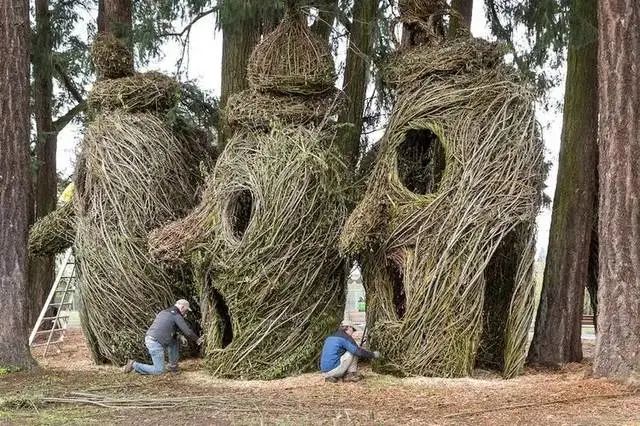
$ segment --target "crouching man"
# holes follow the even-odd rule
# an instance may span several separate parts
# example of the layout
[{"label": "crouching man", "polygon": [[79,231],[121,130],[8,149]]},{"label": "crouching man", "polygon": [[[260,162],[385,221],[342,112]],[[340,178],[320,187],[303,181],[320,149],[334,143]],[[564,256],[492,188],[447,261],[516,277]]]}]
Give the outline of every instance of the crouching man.
[{"label": "crouching man", "polygon": [[347,382],[355,382],[361,380],[362,376],[357,373],[357,366],[358,358],[380,358],[380,353],[376,351],[372,352],[366,350],[358,346],[353,337],[355,330],[354,326],[348,321],[343,321],[339,329],[325,340],[321,355],[320,364],[320,368],[326,381],[336,383],[340,378]]},{"label": "crouching man", "polygon": [[177,337],[177,332],[180,331],[185,337],[194,341],[200,346],[203,342],[204,337],[198,337],[187,324],[183,316],[189,311],[191,311],[188,300],[180,299],[173,306],[158,313],[145,335],[145,345],[149,352],[153,363],[152,365],[140,363],[130,360],[123,368],[124,373],[135,371],[140,374],[160,375],[165,371],[165,351],[167,352],[168,362],[167,371],[178,373],[179,343]]}]

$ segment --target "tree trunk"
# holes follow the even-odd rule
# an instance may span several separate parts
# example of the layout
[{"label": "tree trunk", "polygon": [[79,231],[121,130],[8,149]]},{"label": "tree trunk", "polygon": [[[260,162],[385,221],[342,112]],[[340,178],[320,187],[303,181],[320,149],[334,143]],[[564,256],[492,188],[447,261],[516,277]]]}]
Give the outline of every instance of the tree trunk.
[{"label": "tree trunk", "polygon": [[35,365],[28,346],[28,310],[27,306],[28,262],[27,241],[29,209],[28,204],[30,189],[29,152],[29,76],[30,68],[29,57],[30,45],[29,2],[25,0],[2,0],[0,4],[0,91],[0,174],[0,298],[3,310],[0,326],[0,367],[29,369]]},{"label": "tree trunk", "polygon": [[98,0],[98,8],[97,27],[98,33],[101,34],[106,32],[105,13],[105,0]]},{"label": "tree trunk", "polygon": [[[598,284],[599,262],[598,256],[599,248],[598,242],[599,238],[598,233],[598,199],[597,194],[594,200],[595,205],[594,210],[594,214],[591,232],[591,237],[589,253],[589,267],[587,287],[591,307],[593,314],[593,322],[594,328],[597,334],[598,300],[597,301]],[[598,185],[598,177],[596,172],[596,188]]]},{"label": "tree trunk", "polygon": [[[260,39],[261,31],[261,23],[258,16],[250,12],[257,7],[252,3],[260,0],[233,0],[242,1],[247,13],[240,14],[230,22],[222,22],[223,42],[221,76],[221,85],[220,108],[224,108],[229,97],[234,94],[248,88],[247,73],[248,60],[253,49]],[[224,123],[220,126],[219,135],[219,144],[222,148],[231,134],[229,127]]]},{"label": "tree trunk", "polygon": [[318,8],[318,17],[311,27],[312,32],[313,32],[328,43],[329,45],[331,33],[338,8],[338,0],[319,0],[313,3],[313,5]]},{"label": "tree trunk", "polygon": [[466,32],[470,32],[470,27],[472,18],[473,4],[473,0],[452,0],[451,5],[452,10],[456,12],[451,17],[448,33],[449,37],[453,37],[462,35]]},{"label": "tree trunk", "polygon": [[556,189],[554,200],[549,243],[542,290],[536,321],[535,332],[528,356],[528,362],[546,365],[554,365],[582,361],[581,326],[585,289],[589,282],[589,267],[591,236],[593,227],[595,199],[597,192],[596,174],[597,162],[598,83],[597,74],[597,43],[596,39],[585,41],[585,34],[589,33],[588,24],[597,27],[597,0],[572,0],[570,12],[570,34],[562,136]]},{"label": "tree trunk", "polygon": [[[103,15],[98,17],[98,27],[103,26],[103,32],[110,33],[119,38],[125,40],[127,45],[133,47],[133,41],[131,37],[132,33],[132,4],[131,0],[100,0],[103,4]],[[99,5],[99,13],[100,11],[100,3]]]},{"label": "tree trunk", "polygon": [[353,7],[353,17],[349,41],[349,49],[346,59],[343,88],[349,100],[348,108],[339,116],[339,123],[348,123],[353,126],[343,127],[340,138],[347,163],[351,167],[355,167],[359,156],[361,138],[363,122],[363,115],[369,78],[370,57],[373,46],[373,38],[372,30],[376,15],[377,5],[377,0],[355,0]]},{"label": "tree trunk", "polygon": [[[56,205],[57,182],[56,167],[56,154],[57,136],[53,127],[51,102],[53,97],[52,80],[53,65],[51,53],[52,49],[50,27],[49,0],[35,0],[36,32],[35,47],[33,55],[34,91],[34,112],[37,136],[36,149],[35,200],[35,220],[39,219],[55,209]],[[30,284],[29,297],[30,301],[29,318],[29,324],[33,326],[45,301],[49,290],[54,281],[54,256],[44,256],[30,258],[29,278]]]},{"label": "tree trunk", "polygon": [[621,378],[636,377],[640,371],[640,162],[640,76],[638,70],[638,59],[640,51],[640,4],[637,0],[599,0],[599,98],[600,118],[599,183],[600,187],[599,218],[599,256],[598,327],[594,363],[594,375]]}]

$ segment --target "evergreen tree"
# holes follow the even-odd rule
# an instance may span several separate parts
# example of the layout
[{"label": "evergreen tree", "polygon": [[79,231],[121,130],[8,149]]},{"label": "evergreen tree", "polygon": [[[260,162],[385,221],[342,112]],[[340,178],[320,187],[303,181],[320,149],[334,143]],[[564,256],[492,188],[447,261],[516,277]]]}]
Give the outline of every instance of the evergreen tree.
[{"label": "evergreen tree", "polygon": [[[79,0],[66,1],[58,0],[35,0],[35,26],[32,37],[33,41],[32,66],[33,71],[32,112],[34,118],[36,135],[33,152],[34,194],[29,217],[31,222],[46,215],[56,208],[57,195],[56,152],[58,133],[85,108],[83,96],[69,76],[68,71],[75,60],[82,57],[81,48],[86,48],[86,44],[77,42],[73,34],[73,26],[78,20],[78,14],[85,3]],[[54,278],[54,256],[32,257],[30,262],[29,275],[29,324],[33,325],[45,301]],[[53,81],[55,75],[66,90],[56,95],[53,90]],[[60,113],[64,108],[68,108],[65,113]],[[80,69],[76,68],[75,75]]]},{"label": "evergreen tree", "polygon": [[600,127],[599,162],[599,251],[598,330],[594,362],[594,373],[598,376],[625,378],[636,378],[640,370],[640,281],[640,140],[640,75],[637,70],[637,59],[640,53],[640,3],[636,0],[600,0],[598,7],[599,24],[598,29],[599,42],[598,57]]},{"label": "evergreen tree", "polygon": [[366,97],[371,69],[371,57],[375,36],[374,32],[378,0],[354,0],[352,13],[353,17],[350,27],[348,50],[345,67],[343,89],[349,100],[348,106],[339,117],[339,122],[351,124],[342,128],[341,141],[346,160],[351,167],[355,167],[360,155],[360,143],[363,126]]},{"label": "evergreen tree", "polygon": [[30,368],[35,365],[28,346],[28,307],[27,292],[28,278],[27,274],[28,264],[27,242],[30,183],[28,153],[29,129],[29,55],[30,49],[28,0],[3,0],[0,5],[0,94],[0,165],[0,298],[4,307],[0,329],[0,365],[6,368]]},{"label": "evergreen tree", "polygon": [[469,32],[471,24],[473,8],[473,0],[451,0],[451,9],[453,10],[448,31],[450,37],[456,36],[461,34],[465,31]]},{"label": "evergreen tree", "polygon": [[571,0],[569,12],[569,37],[563,123],[558,173],[544,277],[534,336],[529,353],[529,362],[554,365],[582,361],[582,348],[581,335],[584,292],[590,281],[590,251],[597,193],[596,171],[597,167],[598,98],[597,63],[597,0]]}]

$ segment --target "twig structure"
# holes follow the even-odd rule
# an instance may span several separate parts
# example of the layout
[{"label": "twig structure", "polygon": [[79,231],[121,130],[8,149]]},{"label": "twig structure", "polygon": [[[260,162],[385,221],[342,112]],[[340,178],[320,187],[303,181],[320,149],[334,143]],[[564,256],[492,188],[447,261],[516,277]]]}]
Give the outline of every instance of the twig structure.
[{"label": "twig structure", "polygon": [[[387,80],[396,87],[397,99],[370,178],[366,194],[350,216],[341,236],[341,251],[359,260],[362,267],[367,297],[367,320],[371,345],[383,353],[384,357],[373,365],[376,370],[399,375],[420,375],[449,377],[470,375],[476,364],[501,369],[506,378],[518,374],[524,362],[528,330],[534,307],[533,271],[535,219],[540,206],[543,177],[543,146],[534,115],[534,96],[512,69],[504,64],[498,46],[478,39],[465,37],[446,41],[433,38],[427,43],[399,51],[387,70]],[[413,13],[412,19],[422,19]]]},{"label": "twig structure", "polygon": [[193,265],[202,294],[204,326],[207,334],[205,354],[208,367],[215,376],[269,379],[295,374],[314,368],[323,338],[339,324],[344,306],[345,265],[338,252],[337,246],[340,230],[347,216],[348,175],[335,141],[334,117],[340,104],[338,92],[333,88],[333,64],[326,45],[317,41],[306,27],[303,17],[291,7],[282,23],[255,48],[248,71],[251,88],[230,99],[226,114],[227,122],[232,123],[235,132],[222,153],[208,182],[200,204],[190,215],[155,232],[150,241],[152,253],[157,258],[177,264],[188,262]]},{"label": "twig structure", "polygon": [[98,75],[104,77],[96,82],[88,98],[90,120],[80,147],[74,179],[75,189],[73,201],[45,217],[33,227],[30,237],[31,254],[55,253],[73,244],[78,270],[81,323],[94,359],[99,362],[126,363],[129,358],[145,358],[144,335],[157,312],[171,305],[179,298],[196,299],[191,273],[184,268],[165,269],[162,265],[153,263],[148,253],[147,241],[150,230],[184,215],[196,204],[198,191],[202,184],[200,164],[213,162],[211,143],[204,132],[194,127],[181,113],[182,87],[174,80],[158,73],[134,74],[129,50],[116,39],[101,37],[96,40],[92,53]]}]

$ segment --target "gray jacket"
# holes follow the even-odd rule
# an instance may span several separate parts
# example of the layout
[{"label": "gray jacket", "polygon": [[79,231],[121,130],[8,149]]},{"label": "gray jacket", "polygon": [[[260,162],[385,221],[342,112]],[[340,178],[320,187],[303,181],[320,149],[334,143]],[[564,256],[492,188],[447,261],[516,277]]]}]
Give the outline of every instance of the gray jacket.
[{"label": "gray jacket", "polygon": [[172,344],[176,337],[176,332],[179,330],[188,338],[195,341],[199,338],[191,329],[184,319],[178,308],[173,306],[158,313],[152,324],[145,335],[154,339],[164,346],[168,346]]}]

